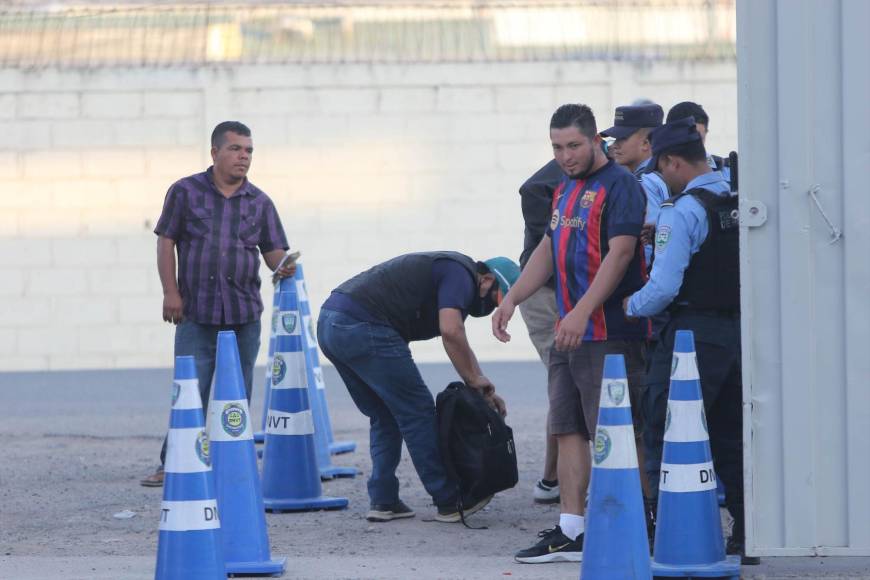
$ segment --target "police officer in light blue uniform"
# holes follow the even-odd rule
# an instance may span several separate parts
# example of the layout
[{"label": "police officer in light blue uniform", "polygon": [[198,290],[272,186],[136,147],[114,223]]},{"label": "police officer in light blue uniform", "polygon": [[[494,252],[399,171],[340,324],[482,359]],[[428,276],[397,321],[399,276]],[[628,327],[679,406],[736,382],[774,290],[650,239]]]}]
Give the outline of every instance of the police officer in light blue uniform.
[{"label": "police officer in light blue uniform", "polygon": [[757,563],[757,559],[745,557],[742,461],[742,391],[740,345],[739,276],[738,238],[739,228],[737,197],[731,195],[728,180],[708,165],[706,152],[694,118],[689,117],[667,123],[651,133],[653,155],[649,165],[656,168],[671,191],[682,192],[663,202],[655,231],[653,262],[649,281],[623,303],[628,317],[649,317],[665,312],[671,317],[661,330],[659,343],[650,357],[646,390],[643,402],[646,467],[650,484],[656,493],[661,461],[673,347],[676,330],[693,330],[709,434],[716,471],[726,488],[726,504],[734,520],[727,552],[741,555],[745,564]]},{"label": "police officer in light blue uniform", "polygon": [[[647,199],[646,218],[645,223],[654,226],[657,222],[660,211],[661,205],[671,196],[668,187],[658,172],[649,172],[648,170],[651,159],[647,159],[638,169],[640,173],[639,179]],[[646,256],[648,264],[651,260],[653,247],[651,244],[646,247],[649,249]]]},{"label": "police officer in light blue uniform", "polygon": [[[602,136],[615,139],[609,149],[614,161],[631,171],[639,181],[645,194],[647,202],[646,206],[645,223],[646,229],[652,229],[656,221],[661,203],[671,196],[666,185],[659,174],[647,172],[651,155],[649,136],[651,130],[662,125],[664,113],[659,104],[647,103],[616,107],[613,126],[601,132]],[[653,247],[645,242],[645,262],[649,264]]]}]

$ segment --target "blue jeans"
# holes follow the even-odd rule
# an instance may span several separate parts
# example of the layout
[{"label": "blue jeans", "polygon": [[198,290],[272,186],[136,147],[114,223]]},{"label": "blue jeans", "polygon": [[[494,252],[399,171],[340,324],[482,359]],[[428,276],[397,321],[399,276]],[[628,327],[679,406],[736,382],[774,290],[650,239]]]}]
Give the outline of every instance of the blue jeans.
[{"label": "blue jeans", "polygon": [[371,504],[393,504],[399,500],[399,482],[395,473],[400,460],[403,438],[422,483],[436,505],[451,505],[456,502],[457,486],[448,480],[439,452],[434,400],[415,365],[407,344],[394,329],[388,326],[363,322],[341,312],[321,309],[317,330],[319,344],[325,355],[335,366],[359,410],[370,419],[370,450],[373,470],[367,484]]},{"label": "blue jeans", "polygon": [[[238,346],[247,400],[250,401],[252,391],[253,369],[260,346],[260,338],[261,324],[259,320],[239,325],[217,325],[201,324],[185,318],[175,329],[174,356],[193,355],[195,360],[203,411],[206,415],[215,365],[217,336],[218,332],[230,330],[235,332]],[[161,464],[165,463],[166,447],[166,439],[164,441],[160,456]]]}]

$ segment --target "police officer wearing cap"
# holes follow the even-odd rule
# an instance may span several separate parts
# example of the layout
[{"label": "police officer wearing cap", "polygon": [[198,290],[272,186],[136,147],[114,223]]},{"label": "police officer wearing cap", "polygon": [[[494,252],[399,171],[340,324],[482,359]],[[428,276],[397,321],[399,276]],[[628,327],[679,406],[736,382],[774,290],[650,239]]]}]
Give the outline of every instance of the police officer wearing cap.
[{"label": "police officer wearing cap", "polygon": [[614,141],[609,149],[615,162],[624,167],[639,177],[646,166],[651,155],[651,149],[648,137],[651,130],[661,125],[664,117],[663,109],[657,104],[622,106],[616,108],[614,116],[614,125],[600,133],[604,137],[612,137]]},{"label": "police officer wearing cap", "polygon": [[[645,431],[646,468],[651,486],[656,495],[661,461],[673,347],[676,330],[693,330],[703,396],[715,468],[726,488],[726,503],[734,521],[727,548],[729,553],[744,554],[744,528],[742,460],[742,399],[740,335],[738,233],[739,227],[737,197],[730,194],[728,183],[722,174],[708,166],[706,152],[693,117],[668,122],[651,133],[653,156],[649,164],[659,172],[671,191],[680,192],[663,203],[655,231],[653,264],[649,280],[641,289],[623,301],[627,317],[648,317],[667,311],[671,318],[661,331],[659,345],[651,356],[643,404]],[[744,557],[744,564],[757,563],[757,559]]]},{"label": "police officer wearing cap", "polygon": [[[651,156],[651,144],[648,136],[653,129],[662,125],[664,115],[662,107],[656,104],[617,106],[614,116],[614,126],[601,132],[601,136],[614,138],[609,150],[614,161],[632,172],[640,182],[647,200],[645,220],[645,231],[652,231],[662,202],[671,196],[667,186],[658,173],[648,172],[649,163]],[[641,236],[645,246],[645,257],[648,265],[651,258],[652,247],[648,236]]]}]

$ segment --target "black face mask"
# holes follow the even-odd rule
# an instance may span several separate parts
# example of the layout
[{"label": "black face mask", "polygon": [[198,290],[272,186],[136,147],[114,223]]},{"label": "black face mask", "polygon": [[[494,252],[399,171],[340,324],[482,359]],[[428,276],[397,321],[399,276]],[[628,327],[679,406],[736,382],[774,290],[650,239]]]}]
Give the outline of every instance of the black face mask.
[{"label": "black face mask", "polygon": [[493,312],[497,306],[495,295],[497,292],[498,286],[494,282],[493,286],[493,290],[487,293],[483,298],[476,294],[474,300],[470,306],[469,311],[469,315],[473,317],[483,317],[487,316]]}]

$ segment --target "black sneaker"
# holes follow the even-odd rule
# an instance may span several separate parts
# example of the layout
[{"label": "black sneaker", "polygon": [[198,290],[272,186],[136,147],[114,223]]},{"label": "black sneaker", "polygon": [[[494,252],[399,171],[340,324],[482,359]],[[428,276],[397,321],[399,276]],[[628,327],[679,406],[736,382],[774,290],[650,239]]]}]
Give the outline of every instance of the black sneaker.
[{"label": "black sneaker", "polygon": [[395,504],[372,504],[370,509],[366,517],[367,520],[373,522],[385,522],[397,519],[406,518],[410,518],[415,516],[415,512],[399,499]]},{"label": "black sneaker", "polygon": [[538,533],[541,540],[530,548],[522,550],[515,555],[515,559],[519,562],[524,563],[575,562],[582,561],[583,540],[584,534],[580,534],[574,541],[563,534],[562,529],[558,526]]},{"label": "black sneaker", "polygon": [[726,546],[726,554],[731,555],[739,555],[741,559],[741,565],[760,565],[761,560],[760,557],[754,556],[749,556],[745,554],[745,546],[744,542],[736,538],[732,535],[728,540]]},{"label": "black sneaker", "polygon": [[469,507],[464,508],[461,515],[457,505],[442,506],[438,506],[438,510],[434,520],[445,523],[454,523],[462,521],[463,517],[467,517],[483,509],[491,500],[493,496],[493,494],[478,501]]}]

